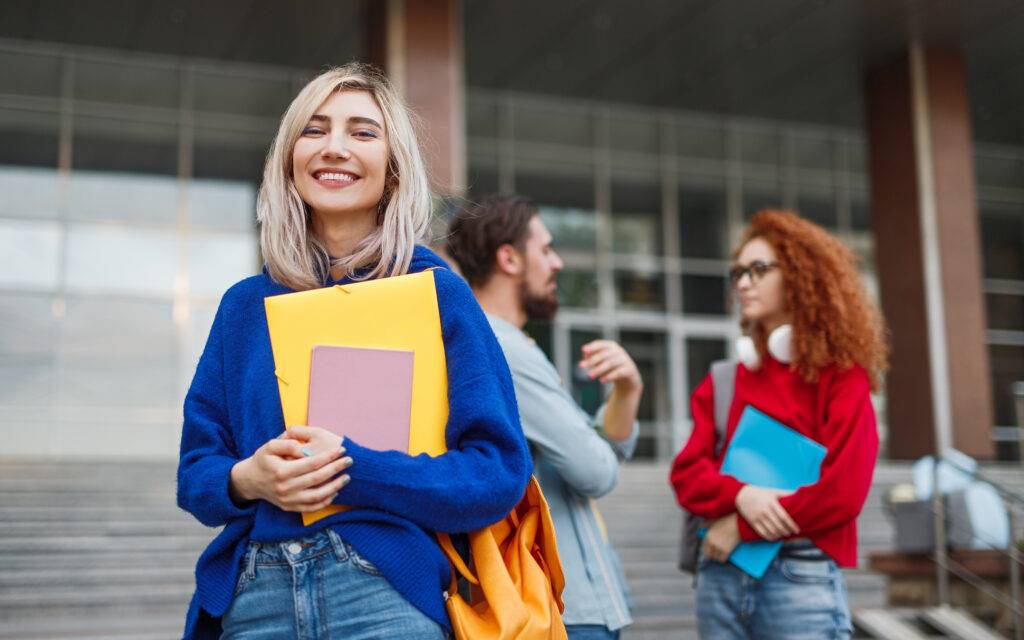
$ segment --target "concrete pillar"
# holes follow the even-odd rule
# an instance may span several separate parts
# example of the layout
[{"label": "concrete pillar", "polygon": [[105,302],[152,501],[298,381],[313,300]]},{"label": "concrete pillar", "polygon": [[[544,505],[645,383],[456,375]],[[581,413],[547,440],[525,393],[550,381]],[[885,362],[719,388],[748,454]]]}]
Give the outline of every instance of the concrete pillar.
[{"label": "concrete pillar", "polygon": [[384,0],[370,3],[368,56],[371,61],[384,69],[395,86],[402,92],[420,119],[419,135],[434,190],[440,196],[459,196],[464,194],[467,179],[466,158],[465,93],[463,45],[463,17],[461,0]]},{"label": "concrete pillar", "polygon": [[992,414],[978,218],[964,56],[958,49],[911,46],[906,54],[867,71],[865,93],[872,199],[872,214],[882,306],[892,334],[892,366],[887,380],[888,456],[895,459],[914,458],[950,445],[981,459],[993,458]]}]

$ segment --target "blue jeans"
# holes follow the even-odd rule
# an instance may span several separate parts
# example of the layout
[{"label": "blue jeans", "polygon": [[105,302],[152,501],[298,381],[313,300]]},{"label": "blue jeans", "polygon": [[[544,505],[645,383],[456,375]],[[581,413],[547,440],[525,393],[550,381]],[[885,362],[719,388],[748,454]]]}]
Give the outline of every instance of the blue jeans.
[{"label": "blue jeans", "polygon": [[222,618],[223,640],[265,640],[288,638],[299,640],[343,639],[348,640],[391,639],[446,639],[445,630],[410,604],[394,590],[373,564],[360,556],[333,531],[328,529],[305,538],[281,543],[249,543],[231,606]]},{"label": "blue jeans", "polygon": [[847,600],[846,586],[841,572],[831,559],[808,559],[795,555],[777,557],[761,579],[754,579],[732,564],[701,560],[698,572],[696,611],[699,635],[704,640],[802,640],[849,639],[852,634],[852,625]]},{"label": "blue jeans", "polygon": [[602,625],[566,625],[568,640],[618,640],[620,636],[620,630],[612,631]]}]

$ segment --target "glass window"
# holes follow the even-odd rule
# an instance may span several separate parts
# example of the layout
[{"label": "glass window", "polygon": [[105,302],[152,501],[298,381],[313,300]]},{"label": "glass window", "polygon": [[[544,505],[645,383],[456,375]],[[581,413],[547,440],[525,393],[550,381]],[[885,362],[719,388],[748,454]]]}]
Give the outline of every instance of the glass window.
[{"label": "glass window", "polygon": [[867,194],[855,194],[851,194],[850,207],[851,226],[853,230],[860,231],[869,231],[871,228],[871,212]]},{"label": "glass window", "polygon": [[66,281],[70,290],[82,292],[137,294],[147,296],[171,296],[178,268],[179,243],[176,232],[145,229],[133,229],[79,224],[69,226],[67,241],[67,266]]},{"label": "glass window", "polygon": [[984,276],[990,278],[1024,280],[1024,208],[1019,206],[982,202],[980,206],[981,212],[980,217],[984,267]]},{"label": "glass window", "polygon": [[176,67],[157,67],[137,64],[127,60],[113,61],[103,61],[87,59],[77,59],[75,65],[74,93],[76,98],[97,102],[160,107],[176,109],[180,107],[180,69]]},{"label": "glass window", "polygon": [[641,399],[637,417],[640,424],[640,432],[635,457],[639,459],[650,459],[658,457],[659,443],[670,447],[668,417],[668,379],[667,347],[664,333],[656,331],[629,330],[620,332],[620,343],[633,359],[644,381],[644,392]]},{"label": "glass window", "polygon": [[256,184],[261,183],[266,156],[274,134],[274,130],[257,131],[220,125],[212,118],[198,114],[193,147],[193,176],[200,178],[217,178],[244,181]]},{"label": "glass window", "polygon": [[792,160],[793,164],[801,168],[821,170],[828,170],[832,168],[834,159],[834,147],[832,141],[824,137],[816,137],[798,135],[791,138]]},{"label": "glass window", "polygon": [[710,371],[710,365],[715,361],[725,358],[727,354],[726,340],[719,338],[686,338],[687,368],[690,396]]},{"label": "glass window", "polygon": [[69,218],[73,220],[91,220],[172,225],[178,223],[179,183],[178,178],[139,174],[86,171],[72,171],[70,178]]},{"label": "glass window", "polygon": [[470,167],[468,188],[471,199],[479,199],[486,195],[499,192],[499,177],[497,171],[492,169],[476,168]]},{"label": "glass window", "polygon": [[662,272],[631,270],[617,270],[614,275],[617,306],[624,309],[663,311],[665,307],[665,276]]},{"label": "glass window", "polygon": [[548,175],[525,174],[516,176],[517,188],[518,192],[531,198],[538,204],[543,221],[554,237],[555,249],[559,251],[575,249],[588,252],[596,251],[596,215],[594,209],[594,193],[592,180]]},{"label": "glass window", "polygon": [[283,77],[273,78],[264,78],[232,72],[228,67],[220,70],[204,69],[195,73],[195,109],[199,111],[209,111],[234,114],[280,118],[294,97],[290,78]]},{"label": "glass window", "polygon": [[[1013,426],[1024,427],[1024,416],[1018,416],[1015,408],[1014,384],[1024,380],[1024,346],[990,345],[989,351],[992,381],[993,404],[995,423],[1001,426]],[[1015,446],[1011,452],[1000,446],[998,453],[1005,459],[1019,459],[1019,454]]]},{"label": "glass window", "polygon": [[567,269],[558,273],[558,296],[562,306],[578,308],[596,308],[598,304],[598,291],[596,275],[593,271],[582,271]]},{"label": "glass window", "polygon": [[702,275],[682,275],[683,291],[683,312],[687,314],[718,315],[726,315],[727,311],[726,303],[728,292],[728,282],[726,277]]},{"label": "glass window", "polygon": [[152,173],[176,176],[178,172],[178,137],[176,124],[135,121],[119,118],[102,118],[87,116],[75,116],[72,167],[77,170],[122,171],[128,173]]},{"label": "glass window", "polygon": [[797,211],[804,217],[828,229],[835,229],[838,223],[836,205],[834,194],[829,190],[805,187],[800,189],[797,201]]},{"label": "glass window", "polygon": [[865,141],[851,141],[847,143],[847,148],[848,170],[853,173],[862,175],[867,174],[868,170],[867,150]]},{"label": "glass window", "polygon": [[748,130],[740,133],[741,158],[743,162],[760,164],[777,165],[781,164],[780,158],[781,140],[778,134],[772,132]]},{"label": "glass window", "polygon": [[777,209],[782,207],[782,199],[780,190],[778,185],[773,183],[751,182],[745,182],[743,186],[743,206],[744,218],[748,220],[755,213],[761,209],[766,208],[775,208]]},{"label": "glass window", "polygon": [[985,296],[986,304],[988,329],[1018,331],[1024,331],[1024,296],[1020,295],[996,294],[990,293]]},{"label": "glass window", "polygon": [[721,159],[725,157],[725,136],[724,131],[721,127],[710,124],[693,124],[685,122],[676,122],[676,151],[678,156],[707,159]]},{"label": "glass window", "polygon": [[659,152],[659,129],[657,120],[652,117],[613,115],[610,121],[610,142],[612,149],[627,151],[645,152],[655,154]]},{"label": "glass window", "polygon": [[547,144],[556,144],[591,147],[594,141],[593,130],[593,118],[588,112],[580,109],[555,109],[543,107],[515,105],[513,113],[515,139]]},{"label": "glass window", "polygon": [[55,218],[59,216],[58,205],[58,191],[59,177],[56,169],[0,165],[0,203],[0,215],[30,218]]},{"label": "glass window", "polygon": [[[0,165],[26,165],[46,167],[56,167],[58,163],[59,134],[59,115],[54,112],[34,111],[0,108]],[[0,202],[10,197],[10,192],[2,189],[3,196]]]},{"label": "glass window", "polygon": [[61,93],[61,59],[57,55],[37,54],[39,53],[6,50],[0,52],[0,69],[3,69],[3,93],[27,96],[60,97]]},{"label": "glass window", "polygon": [[58,283],[60,240],[60,225],[54,222],[18,221],[0,219],[0,282],[0,286],[20,289],[43,290],[51,290],[56,288]]},{"label": "glass window", "polygon": [[61,333],[60,347],[62,367],[59,381],[62,405],[76,407],[95,406],[106,407],[176,407],[180,400],[177,383],[177,351],[171,304],[88,297],[69,299]]},{"label": "glass window", "polygon": [[524,326],[523,330],[528,336],[534,340],[537,345],[546,355],[550,361],[554,362],[553,351],[552,328],[551,322],[543,321],[531,320]]},{"label": "glass window", "polygon": [[1021,188],[1024,184],[1024,161],[1018,158],[977,155],[975,159],[975,171],[979,185],[996,187]]},{"label": "glass window", "polygon": [[256,192],[254,184],[245,182],[209,179],[194,179],[188,183],[188,198],[190,221],[193,226],[201,228],[215,228],[251,231],[255,229],[256,221]]},{"label": "glass window", "polygon": [[468,99],[466,105],[467,135],[472,138],[476,137],[485,138],[498,138],[498,128],[499,117],[497,105],[491,101]]},{"label": "glass window", "polygon": [[726,228],[727,224],[726,197],[724,186],[714,187],[699,187],[683,186],[679,193],[680,223],[680,244],[683,257],[687,257],[721,259],[726,255]]},{"label": "glass window", "polygon": [[661,255],[662,251],[661,239],[660,184],[615,183],[612,188],[613,232],[613,251],[620,254]]},{"label": "glass window", "polygon": [[259,267],[256,248],[257,244],[253,234],[206,234],[191,237],[189,244],[189,263],[190,293],[201,295],[219,296],[234,283],[256,272]]},{"label": "glass window", "polygon": [[48,295],[3,293],[0,297],[0,405],[31,406],[49,406],[54,403],[55,389],[55,368],[54,347],[57,324],[52,312],[52,298]]},{"label": "glass window", "polygon": [[571,365],[572,377],[571,389],[574,399],[586,412],[592,415],[596,413],[604,401],[604,387],[598,379],[591,380],[585,372],[577,364],[582,358],[582,346],[590,342],[602,338],[601,333],[593,330],[573,329],[570,332],[570,350],[569,357]]}]

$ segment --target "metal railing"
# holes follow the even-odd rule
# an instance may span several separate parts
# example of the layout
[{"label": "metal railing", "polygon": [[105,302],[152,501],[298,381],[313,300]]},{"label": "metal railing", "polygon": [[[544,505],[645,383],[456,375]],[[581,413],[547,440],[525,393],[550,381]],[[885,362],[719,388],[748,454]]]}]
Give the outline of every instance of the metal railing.
[{"label": "metal railing", "polygon": [[[1022,591],[1021,576],[1022,556],[1018,543],[1018,514],[1024,511],[1024,496],[1009,489],[979,469],[969,469],[946,457],[937,456],[932,472],[932,508],[935,540],[934,557],[937,567],[937,592],[939,604],[945,606],[950,605],[950,574],[954,575],[998,603],[1013,616],[1013,639],[1024,640],[1024,605],[1021,600]],[[1009,596],[1002,592],[999,587],[950,557],[948,546],[950,528],[961,526],[947,518],[946,498],[939,489],[939,473],[941,463],[992,486],[998,493],[1007,509],[1009,529],[1009,545],[1005,548],[972,531],[973,538],[979,540],[987,547],[1005,556],[1008,564]]]}]

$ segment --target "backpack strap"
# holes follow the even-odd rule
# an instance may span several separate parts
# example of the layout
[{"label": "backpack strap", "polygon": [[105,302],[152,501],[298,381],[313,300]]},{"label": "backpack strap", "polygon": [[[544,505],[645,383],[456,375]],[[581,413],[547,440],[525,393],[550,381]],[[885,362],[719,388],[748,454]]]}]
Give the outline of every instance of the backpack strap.
[{"label": "backpack strap", "polygon": [[734,395],[736,373],[738,360],[723,359],[715,361],[711,364],[711,372],[714,394],[714,418],[716,435],[715,452],[716,457],[720,457],[725,441],[729,414]]},{"label": "backpack strap", "polygon": [[437,532],[435,535],[443,551],[453,566],[453,572],[452,581],[454,585],[456,572],[474,585],[478,585],[479,581],[458,552],[454,547],[449,534]]}]

